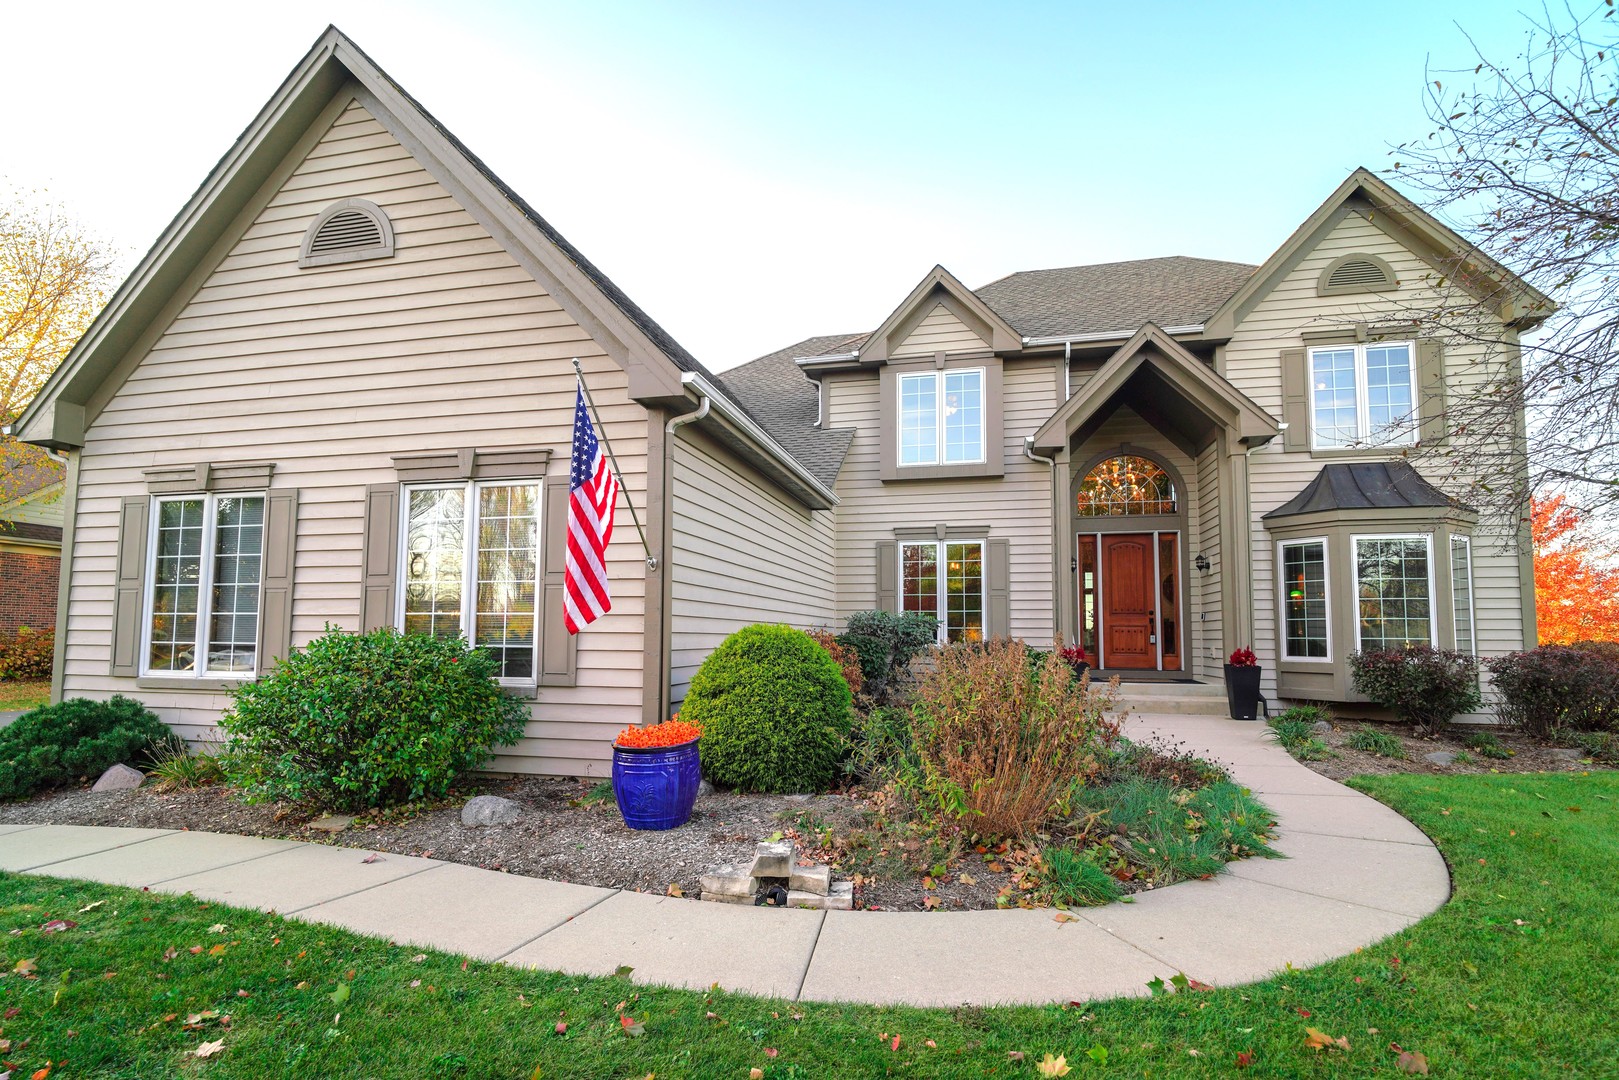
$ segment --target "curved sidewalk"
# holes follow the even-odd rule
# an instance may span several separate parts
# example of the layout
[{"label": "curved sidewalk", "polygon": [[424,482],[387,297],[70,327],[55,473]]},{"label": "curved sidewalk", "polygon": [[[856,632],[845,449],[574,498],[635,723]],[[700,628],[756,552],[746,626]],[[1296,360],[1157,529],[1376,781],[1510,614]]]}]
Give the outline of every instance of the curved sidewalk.
[{"label": "curved sidewalk", "polygon": [[1442,857],[1421,831],[1384,805],[1308,770],[1262,736],[1263,725],[1189,716],[1133,716],[1125,726],[1129,736],[1161,735],[1224,763],[1278,814],[1280,860],[1244,859],[1216,878],[1138,894],[1133,903],[1073,911],[1073,921],[1058,922],[1051,910],[956,912],[821,912],[741,907],[521,877],[433,860],[297,842],[168,830],[36,825],[0,826],[0,868],[181,893],[515,965],[602,976],[628,964],[636,981],[705,988],[716,981],[728,990],[796,999],[935,1006],[1036,1003],[1146,994],[1148,981],[1181,972],[1211,985],[1234,985],[1342,956],[1413,924],[1449,899],[1449,875]]}]

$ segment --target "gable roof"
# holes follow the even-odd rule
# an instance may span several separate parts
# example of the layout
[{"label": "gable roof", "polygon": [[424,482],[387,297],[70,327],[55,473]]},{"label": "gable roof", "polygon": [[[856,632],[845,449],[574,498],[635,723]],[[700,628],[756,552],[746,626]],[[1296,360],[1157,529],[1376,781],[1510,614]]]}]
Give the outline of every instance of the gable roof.
[{"label": "gable roof", "polygon": [[820,390],[793,362],[797,357],[818,354],[834,348],[852,335],[830,335],[810,338],[727,371],[722,377],[725,388],[749,410],[784,448],[828,488],[834,484],[855,433],[854,429],[829,429],[818,426],[820,416]]},{"label": "gable roof", "polygon": [[1172,328],[1200,325],[1258,269],[1250,264],[1177,256],[1017,272],[983,286],[975,293],[1028,339],[1114,331],[1127,336],[1147,322]]},{"label": "gable roof", "polygon": [[1020,334],[944,267],[936,264],[860,347],[862,362],[880,362],[886,359],[891,348],[902,343],[916,324],[938,303],[942,303],[966,325],[983,338],[985,347],[1007,352],[1021,346]]},{"label": "gable roof", "polygon": [[1556,303],[1365,168],[1359,166],[1207,320],[1206,333],[1211,337],[1227,337],[1260,300],[1315,247],[1338,222],[1358,205],[1370,221],[1479,298],[1495,306],[1504,323],[1524,330],[1543,321],[1557,309]]},{"label": "gable roof", "polygon": [[1423,478],[1408,461],[1397,459],[1381,462],[1329,463],[1292,499],[1262,516],[1265,520],[1325,511],[1335,512],[1376,509],[1429,508],[1457,509],[1472,512],[1473,508],[1446,494]]},{"label": "gable roof", "polygon": [[629,374],[631,395],[644,401],[687,402],[681,374],[694,374],[717,386],[715,378],[667,333],[338,29],[328,27],[169,225],[14,425],[15,434],[26,441],[59,449],[83,445],[87,401],[126,357],[187,299],[275,186],[271,183],[332,110],[355,97]]}]

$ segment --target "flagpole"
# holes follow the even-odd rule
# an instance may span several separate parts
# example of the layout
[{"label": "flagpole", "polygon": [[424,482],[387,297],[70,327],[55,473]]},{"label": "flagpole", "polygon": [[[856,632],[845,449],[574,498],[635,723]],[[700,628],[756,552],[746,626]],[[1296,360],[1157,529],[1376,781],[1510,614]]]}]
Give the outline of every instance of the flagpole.
[{"label": "flagpole", "polygon": [[581,390],[600,436],[600,440],[606,451],[615,473],[620,479],[618,486],[646,552],[646,561],[650,570],[657,570],[658,559],[650,550],[645,534],[626,487],[622,480],[624,473],[619,467],[604,426],[594,404],[593,398],[583,377],[581,362],[576,356],[572,361]]}]

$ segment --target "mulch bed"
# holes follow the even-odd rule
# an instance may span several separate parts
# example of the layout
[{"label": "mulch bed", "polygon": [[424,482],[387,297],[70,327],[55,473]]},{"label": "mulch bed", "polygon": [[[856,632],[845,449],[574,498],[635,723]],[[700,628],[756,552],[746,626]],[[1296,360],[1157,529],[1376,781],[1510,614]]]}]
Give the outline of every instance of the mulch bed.
[{"label": "mulch bed", "polygon": [[[1407,759],[1390,758],[1347,747],[1344,742],[1364,721],[1339,719],[1334,722],[1332,730],[1319,736],[1333,751],[1327,759],[1301,762],[1316,772],[1340,781],[1359,774],[1417,773],[1435,775],[1583,771],[1606,766],[1594,765],[1580,751],[1561,748],[1516,732],[1497,728],[1452,728],[1439,735],[1428,737],[1417,736],[1412,725],[1386,722],[1366,722],[1368,726],[1400,738]],[[1466,739],[1481,730],[1490,731],[1513,756],[1504,760],[1490,759],[1467,747]],[[1438,752],[1467,755],[1460,761],[1440,765],[1423,760],[1426,755]]]}]

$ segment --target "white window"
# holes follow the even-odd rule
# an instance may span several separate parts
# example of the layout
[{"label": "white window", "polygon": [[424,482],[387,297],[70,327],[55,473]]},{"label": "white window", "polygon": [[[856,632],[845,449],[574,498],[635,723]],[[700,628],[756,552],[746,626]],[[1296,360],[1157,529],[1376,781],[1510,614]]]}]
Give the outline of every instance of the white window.
[{"label": "white window", "polygon": [[1452,536],[1451,541],[1451,563],[1452,593],[1455,633],[1455,647],[1457,651],[1476,655],[1476,636],[1471,568],[1470,539],[1464,536]]},{"label": "white window", "polygon": [[263,494],[197,495],[154,498],[147,584],[145,673],[197,677],[251,677],[256,669],[265,503]]},{"label": "white window", "polygon": [[1279,544],[1279,561],[1282,571],[1283,657],[1290,660],[1330,660],[1330,623],[1326,551],[1327,543],[1325,538],[1283,542]]},{"label": "white window", "polygon": [[986,607],[984,569],[984,543],[980,541],[943,541],[899,544],[902,612],[920,612],[938,617],[940,642],[984,641]]},{"label": "white window", "polygon": [[537,671],[540,486],[538,481],[491,481],[407,487],[402,543],[401,628],[404,632],[462,638],[495,654],[502,684],[533,684]]},{"label": "white window", "polygon": [[899,376],[899,462],[901,466],[981,463],[985,461],[984,368],[903,375]]},{"label": "white window", "polygon": [[1354,548],[1358,647],[1364,651],[1399,649],[1412,644],[1431,645],[1435,642],[1434,621],[1431,537],[1424,535],[1398,535],[1394,536],[1359,536],[1352,538]]},{"label": "white window", "polygon": [[1390,445],[1411,444],[1414,432],[1414,346],[1412,341],[1312,348],[1309,353],[1312,446],[1316,448],[1336,448],[1374,442]]}]

